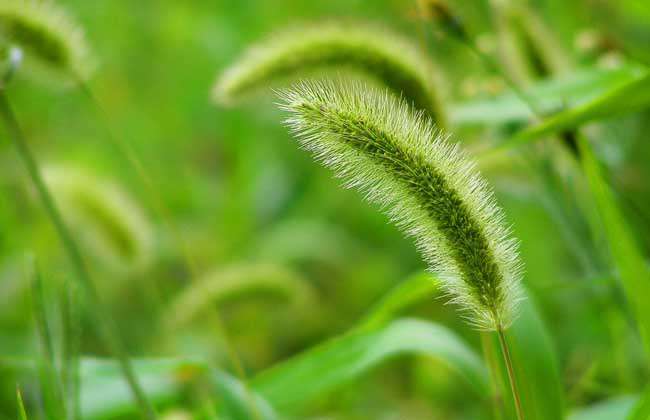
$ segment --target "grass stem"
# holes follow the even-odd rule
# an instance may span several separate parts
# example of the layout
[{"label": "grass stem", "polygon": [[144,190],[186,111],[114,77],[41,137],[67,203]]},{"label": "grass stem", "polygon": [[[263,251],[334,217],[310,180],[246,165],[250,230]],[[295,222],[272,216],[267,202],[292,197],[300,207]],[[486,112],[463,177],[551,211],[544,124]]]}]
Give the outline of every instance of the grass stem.
[{"label": "grass stem", "polygon": [[156,419],[156,413],[148,401],[136,378],[127,353],[117,335],[111,319],[104,312],[99,295],[92,280],[79,248],[63,219],[44,181],[36,161],[25,139],[22,131],[11,107],[4,89],[0,89],[0,118],[5,124],[10,139],[13,143],[25,167],[48,216],[53,224],[74,269],[76,276],[85,295],[94,309],[93,314],[101,329],[107,346],[118,360],[124,375],[141,409],[143,415],[148,419]]},{"label": "grass stem", "polygon": [[516,384],[516,380],[509,348],[504,332],[502,328],[498,328],[497,333],[499,340],[505,364],[509,379],[511,390],[513,395],[514,403],[518,420],[523,420],[524,418],[521,403],[520,395]]},{"label": "grass stem", "polygon": [[488,332],[485,331],[480,333],[482,347],[485,361],[489,368],[492,392],[492,395],[490,399],[494,420],[503,420],[503,401],[501,392],[502,388],[502,382],[498,368],[498,360],[494,350],[494,344],[492,339],[492,335]]},{"label": "grass stem", "polygon": [[[192,281],[199,277],[199,267],[191,252],[188,243],[179,229],[174,222],[168,207],[156,189],[152,179],[144,165],[132,147],[122,138],[114,133],[108,123],[109,119],[107,113],[89,85],[82,78],[76,75],[77,85],[82,93],[95,109],[98,118],[104,129],[109,140],[113,145],[126,159],[138,178],[139,178],[150,203],[178,246]],[[222,342],[225,348],[227,358],[239,380],[245,385],[246,394],[251,406],[251,410],[255,415],[255,419],[260,418],[254,397],[247,384],[248,381],[242,360],[234,346],[218,308],[214,308],[209,314],[213,332]],[[161,314],[162,303],[159,290],[157,290],[155,304]]]}]

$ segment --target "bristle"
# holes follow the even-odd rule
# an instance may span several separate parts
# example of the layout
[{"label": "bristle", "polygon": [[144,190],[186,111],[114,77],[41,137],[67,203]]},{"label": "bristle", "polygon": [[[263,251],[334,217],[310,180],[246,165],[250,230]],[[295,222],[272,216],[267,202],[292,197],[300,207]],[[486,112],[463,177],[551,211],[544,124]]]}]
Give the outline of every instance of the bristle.
[{"label": "bristle", "polygon": [[286,122],[303,147],[343,179],[346,186],[361,190],[367,199],[378,204],[406,234],[415,238],[417,246],[432,270],[443,280],[443,286],[453,301],[467,311],[471,323],[482,329],[506,328],[514,318],[520,294],[520,264],[516,244],[490,189],[479,175],[474,165],[457,146],[449,141],[422,112],[414,113],[405,102],[397,99],[391,93],[370,89],[360,82],[337,81],[303,82],[281,94],[282,108],[292,113]]}]

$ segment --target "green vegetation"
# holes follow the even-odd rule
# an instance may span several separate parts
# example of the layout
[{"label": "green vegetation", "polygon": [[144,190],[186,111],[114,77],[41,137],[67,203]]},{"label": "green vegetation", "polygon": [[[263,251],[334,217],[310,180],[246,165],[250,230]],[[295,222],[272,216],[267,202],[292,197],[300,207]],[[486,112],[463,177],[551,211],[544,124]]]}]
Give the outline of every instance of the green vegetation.
[{"label": "green vegetation", "polygon": [[0,419],[210,419],[255,420],[313,419],[644,420],[650,419],[650,147],[647,141],[650,124],[650,7],[642,1],[479,0],[333,1],[168,2],[0,0]]}]

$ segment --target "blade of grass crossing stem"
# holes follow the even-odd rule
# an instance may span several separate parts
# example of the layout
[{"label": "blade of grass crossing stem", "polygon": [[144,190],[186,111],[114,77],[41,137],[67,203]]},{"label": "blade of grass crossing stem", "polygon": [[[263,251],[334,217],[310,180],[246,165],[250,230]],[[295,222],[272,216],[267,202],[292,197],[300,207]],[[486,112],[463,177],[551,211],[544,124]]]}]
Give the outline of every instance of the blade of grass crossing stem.
[{"label": "blade of grass crossing stem", "polygon": [[28,420],[21,392],[19,387],[16,387],[16,396],[17,400],[18,410],[19,419],[22,420]]},{"label": "blade of grass crossing stem", "polygon": [[[508,331],[515,368],[516,379],[520,389],[523,409],[526,414],[526,418],[543,420],[551,418],[562,418],[564,407],[558,361],[551,337],[542,319],[530,294],[526,293],[526,297],[521,304],[519,317]],[[396,286],[372,308],[359,324],[359,329],[375,328],[389,321],[398,313],[417,303],[433,297],[437,289],[437,280],[427,273],[421,272],[411,276]],[[501,369],[493,380],[499,387],[496,398],[511,398],[503,364],[498,364]],[[500,363],[498,343],[495,338],[491,340],[484,340],[486,355],[493,354],[492,361]],[[512,402],[497,401],[502,406],[513,407]],[[488,365],[494,365],[488,357]]]},{"label": "blade of grass crossing stem", "polygon": [[105,313],[99,296],[78,246],[65,223],[44,181],[39,168],[25,139],[21,129],[10,105],[4,89],[0,89],[0,119],[6,125],[6,130],[20,157],[41,201],[48,216],[53,224],[73,267],[80,286],[84,292],[84,297],[90,300],[92,311],[100,328],[107,345],[119,360],[134,395],[140,404],[144,416],[149,419],[156,419],[156,414],[152,407],[146,399],[133,373],[128,356],[117,334],[116,328],[112,324],[112,320]]},{"label": "blade of grass crossing stem", "polygon": [[650,272],[647,267],[644,258],[637,245],[614,198],[613,193],[604,179],[598,162],[589,143],[585,138],[581,137],[578,142],[583,158],[582,162],[584,171],[599,214],[601,218],[605,236],[608,242],[613,264],[616,268],[627,298],[633,310],[646,354],[646,359],[650,361],[650,307],[647,303],[647,299],[650,294]]},{"label": "blade of grass crossing stem", "polygon": [[627,83],[585,103],[552,116],[544,120],[538,125],[534,126],[519,133],[496,149],[498,150],[508,149],[550,134],[577,127],[587,122],[600,119],[637,112],[650,107],[650,72],[640,79]]},{"label": "blade of grass crossing stem", "polygon": [[56,355],[51,325],[48,321],[47,298],[41,273],[36,263],[34,263],[33,268],[31,286],[33,311],[39,338],[42,358],[39,361],[38,366],[40,386],[44,405],[45,412],[49,418],[65,418],[65,404],[63,398],[63,393],[61,379],[58,374]]},{"label": "blade of grass crossing stem", "polygon": [[261,373],[251,381],[253,389],[280,411],[294,411],[309,402],[349,383],[371,369],[399,355],[414,354],[426,355],[439,359],[466,380],[479,397],[483,397],[489,393],[488,373],[481,360],[472,349],[450,330],[438,324],[414,319],[399,319],[376,329],[354,331],[335,338],[302,353]]}]

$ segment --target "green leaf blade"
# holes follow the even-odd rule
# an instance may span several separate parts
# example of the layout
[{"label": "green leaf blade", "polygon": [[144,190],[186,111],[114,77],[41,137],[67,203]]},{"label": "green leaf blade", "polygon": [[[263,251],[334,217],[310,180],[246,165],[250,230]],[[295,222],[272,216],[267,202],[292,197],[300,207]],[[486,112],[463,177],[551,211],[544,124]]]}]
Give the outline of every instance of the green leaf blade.
[{"label": "green leaf blade", "polygon": [[650,294],[650,273],[647,268],[644,257],[638,248],[633,237],[630,232],[623,215],[617,204],[610,188],[604,178],[597,160],[590,146],[584,138],[580,142],[580,147],[584,171],[599,213],[602,219],[605,236],[608,241],[613,262],[616,268],[627,298],[635,314],[638,327],[647,356],[650,356],[650,307],[647,303],[647,298]]},{"label": "green leaf blade", "polygon": [[440,325],[413,319],[403,319],[393,322],[384,327],[370,331],[357,331],[343,335],[295,357],[260,374],[252,382],[253,388],[280,410],[294,410],[313,399],[348,383],[370,369],[387,360],[399,355],[416,353],[435,357],[445,362],[471,385],[478,395],[487,395],[488,389],[487,372],[479,357],[451,331]]},{"label": "green leaf blade", "polygon": [[[526,95],[544,112],[550,113],[562,108],[579,106],[589,102],[611,90],[615,89],[637,80],[644,75],[645,71],[642,67],[630,64],[614,69],[586,68],[580,69],[569,75],[558,79],[549,79],[538,82],[526,90]],[[454,124],[465,125],[483,124],[492,125],[528,121],[535,116],[529,106],[519,97],[515,93],[509,92],[491,98],[474,100],[453,105],[451,111],[451,119]]]}]

